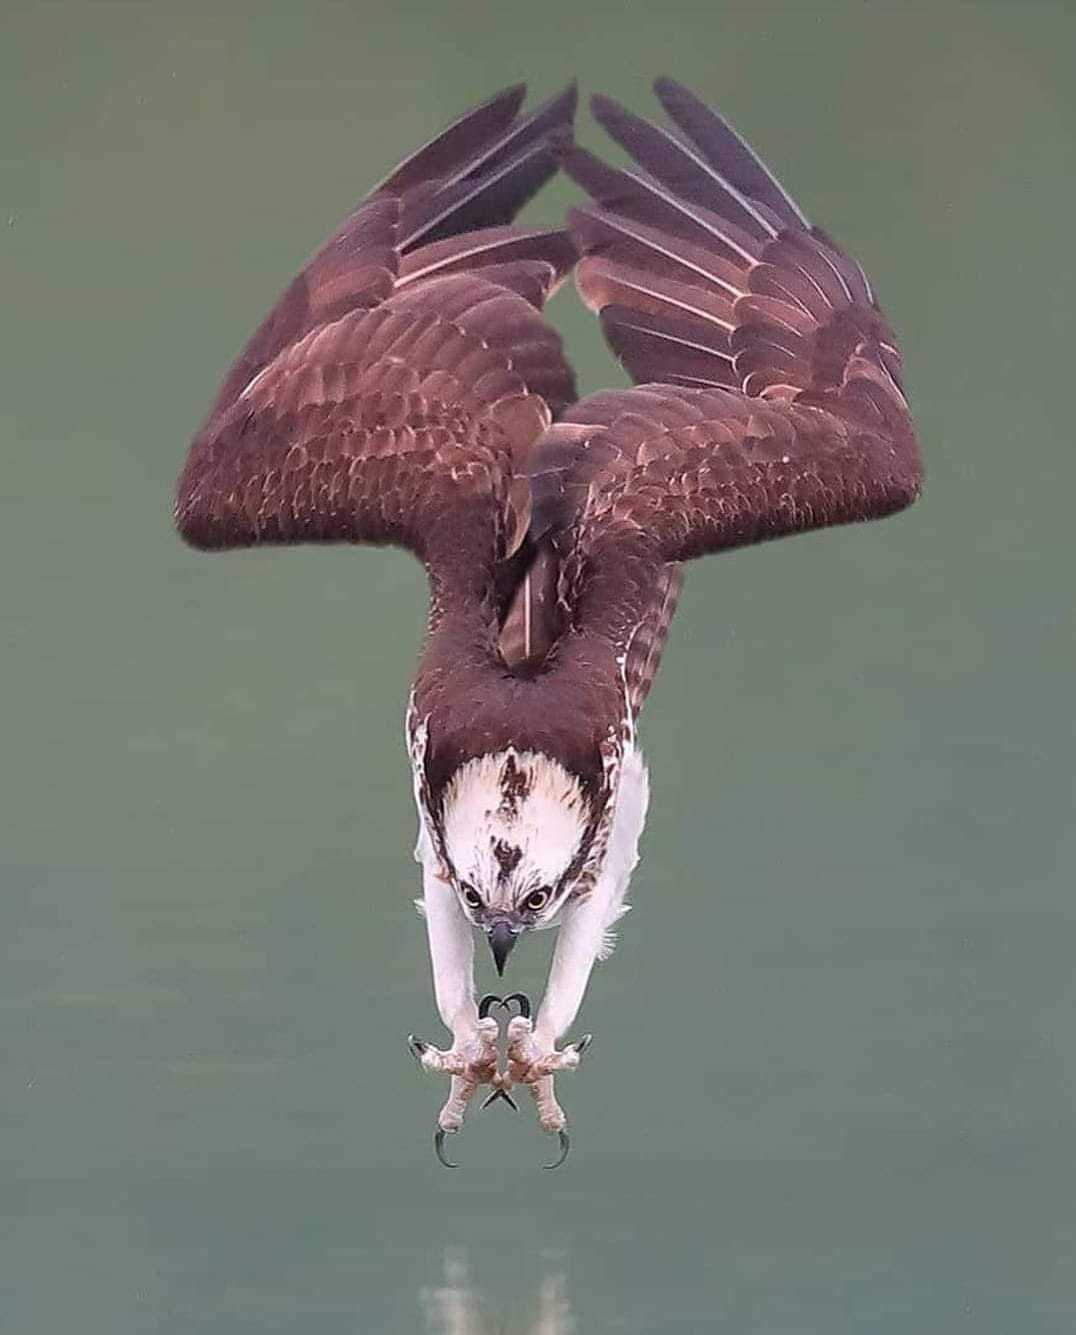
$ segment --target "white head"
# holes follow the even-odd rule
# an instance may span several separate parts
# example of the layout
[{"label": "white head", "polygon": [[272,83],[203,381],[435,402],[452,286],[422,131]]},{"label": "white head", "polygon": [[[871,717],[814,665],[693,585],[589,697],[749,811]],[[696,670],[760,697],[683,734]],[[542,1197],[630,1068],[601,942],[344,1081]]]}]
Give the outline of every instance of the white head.
[{"label": "white head", "polygon": [[581,783],[559,764],[541,753],[509,750],[465,763],[448,783],[443,800],[442,844],[465,916],[487,933],[499,973],[510,950],[522,931],[552,925],[585,865],[595,829],[595,814]]}]

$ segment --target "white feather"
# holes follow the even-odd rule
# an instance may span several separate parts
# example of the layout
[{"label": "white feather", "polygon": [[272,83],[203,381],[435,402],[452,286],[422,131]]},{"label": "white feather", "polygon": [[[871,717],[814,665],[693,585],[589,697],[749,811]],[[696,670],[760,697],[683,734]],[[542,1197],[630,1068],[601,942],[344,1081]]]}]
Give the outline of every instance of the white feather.
[{"label": "white feather", "polygon": [[[589,825],[589,806],[579,781],[556,762],[541,753],[509,750],[468,762],[454,775],[445,794],[443,833],[445,850],[459,879],[476,886],[490,907],[508,906],[525,891],[557,883],[578,852]],[[503,877],[495,849],[502,844],[520,850],[519,862],[509,876]],[[509,765],[526,778],[525,790],[514,802],[504,799]]]}]

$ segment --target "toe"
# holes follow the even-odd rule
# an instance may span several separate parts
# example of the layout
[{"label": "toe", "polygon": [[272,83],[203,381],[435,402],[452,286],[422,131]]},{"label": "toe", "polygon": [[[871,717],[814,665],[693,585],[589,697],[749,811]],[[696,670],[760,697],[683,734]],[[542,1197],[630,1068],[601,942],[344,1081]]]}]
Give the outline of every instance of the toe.
[{"label": "toe", "polygon": [[519,1042],[531,1036],[533,1032],[533,1024],[529,1016],[517,1015],[510,1020],[507,1026],[506,1033],[510,1042]]}]

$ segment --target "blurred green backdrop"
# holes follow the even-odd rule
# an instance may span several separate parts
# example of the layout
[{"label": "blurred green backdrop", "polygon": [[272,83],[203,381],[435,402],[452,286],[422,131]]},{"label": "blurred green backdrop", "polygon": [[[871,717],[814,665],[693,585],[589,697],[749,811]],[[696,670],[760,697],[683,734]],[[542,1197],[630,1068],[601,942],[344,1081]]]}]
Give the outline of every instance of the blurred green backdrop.
[{"label": "blurred green backdrop", "polygon": [[[2,710],[0,971],[0,1329],[16,1332],[695,1332],[1070,1332],[1076,1319],[1076,1022],[1073,801],[1072,392],[1076,283],[1070,257],[1076,200],[1076,14],[1068,4],[528,4],[9,3],[0,28]],[[808,209],[864,261],[902,338],[929,471],[923,503],[887,524],[802,538],[695,566],[644,726],[655,800],[620,950],[596,978],[582,1018],[597,1039],[582,1072],[561,1082],[578,1146],[559,1175],[536,1171],[548,1149],[528,1114],[475,1117],[454,1145],[464,1171],[438,1170],[428,1140],[441,1089],[415,1070],[402,1041],[411,1028],[438,1040],[410,849],[415,834],[401,720],[425,611],[422,572],[401,553],[336,549],[196,555],[174,537],[168,516],[174,475],[223,370],[277,291],[373,179],[464,107],[521,77],[543,96],[572,76],[650,111],[649,78],[666,71],[724,108]],[[594,324],[567,290],[551,307],[589,391],[619,379]],[[513,985],[538,988],[551,942],[543,936],[514,957]],[[573,191],[557,184],[531,216],[558,219]]]}]

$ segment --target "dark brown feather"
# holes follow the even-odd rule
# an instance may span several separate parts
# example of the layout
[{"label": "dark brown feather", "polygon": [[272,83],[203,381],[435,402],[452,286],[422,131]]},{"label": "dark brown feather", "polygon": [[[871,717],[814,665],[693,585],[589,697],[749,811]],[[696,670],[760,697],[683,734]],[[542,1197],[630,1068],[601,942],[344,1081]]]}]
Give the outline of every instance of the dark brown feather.
[{"label": "dark brown feather", "polygon": [[[513,747],[544,752],[580,776],[598,812],[609,798],[615,762],[658,669],[680,586],[680,561],[743,543],[889,513],[913,500],[919,485],[918,453],[902,387],[899,351],[861,268],[808,220],[732,128],[684,89],[662,80],[657,91],[685,141],[601,100],[595,112],[641,168],[621,170],[567,147],[574,90],[520,119],[522,89],[510,89],[462,118],[385,179],[295,280],[229,373],[181,478],[176,520],[187,539],[205,547],[307,540],[401,542],[426,560],[432,585],[431,635],[415,685],[410,726],[423,736],[422,798],[434,812],[445,783],[468,758]],[[553,172],[559,155],[593,202],[572,214],[579,289],[638,385],[578,401],[558,338],[541,320],[542,305],[574,262],[565,234],[507,226],[519,206]]]},{"label": "dark brown feather", "polygon": [[572,213],[572,231],[583,257],[575,273],[583,301],[600,313],[606,337],[640,388],[595,394],[574,405],[540,442],[533,455],[534,533],[550,532],[561,559],[576,636],[611,639],[625,666],[633,709],[639,708],[653,678],[675,601],[670,573],[684,559],[784,534],[887,515],[914,500],[920,484],[918,450],[903,391],[896,340],[878,309],[864,272],[806,217],[733,129],[690,93],[666,80],[658,82],[658,94],[689,143],[634,116],[607,98],[594,99],[595,116],[646,172],[613,169],[582,149],[568,154],[565,166],[595,202]]},{"label": "dark brown feather", "polygon": [[196,437],[179,484],[175,520],[186,540],[205,548],[301,541],[398,542],[431,561],[436,550],[477,561],[485,569],[518,546],[529,510],[526,470],[528,450],[552,417],[548,399],[557,407],[574,397],[574,386],[557,337],[541,320],[540,309],[575,259],[564,233],[508,227],[504,222],[553,171],[555,153],[570,129],[575,93],[570,89],[526,118],[517,117],[523,90],[511,89],[461,118],[402,164],[348,219],[292,283],[229,372],[207,422]]},{"label": "dark brown feather", "polygon": [[526,83],[519,83],[501,91],[485,102],[465,112],[431,140],[409,155],[372,189],[375,193],[382,190],[398,196],[434,181],[450,178],[459,171],[461,164],[472,164],[490,145],[500,140],[515,122],[526,95]]},{"label": "dark brown feather", "polygon": [[[470,230],[510,222],[521,208],[558,171],[558,159],[569,143],[577,98],[574,83],[529,116],[515,120],[502,129],[503,110],[490,123],[482,122],[482,136],[467,144],[468,117],[452,128],[452,161],[444,151],[435,156],[445,167],[427,172],[415,189],[404,189],[398,242],[401,252]],[[398,172],[388,179],[383,190],[400,191]],[[410,181],[419,167],[413,162],[404,176]],[[500,132],[489,136],[494,123]]]},{"label": "dark brown feather", "polygon": [[722,174],[729,183],[748,197],[765,205],[787,225],[809,227],[808,220],[795,202],[730,124],[685,87],[668,78],[659,78],[654,85],[655,92],[665,111],[694,144],[708,163]]},{"label": "dark brown feather", "polygon": [[655,181],[666,187],[682,204],[693,203],[735,225],[759,242],[767,239],[775,230],[767,218],[768,209],[758,201],[752,201],[735,188],[721,172],[708,165],[671,133],[634,115],[609,98],[598,95],[591,102],[595,116],[607,131]]},{"label": "dark brown feather", "polygon": [[[404,162],[351,215],[287,289],[234,364],[191,448],[177,491],[175,522],[189,543],[207,548],[307,541],[392,542],[412,549],[427,565],[431,585],[430,634],[414,689],[415,718],[430,721],[425,773],[443,781],[464,758],[510,742],[519,720],[512,693],[518,687],[496,652],[500,621],[532,549],[525,545],[531,516],[529,452],[558,409],[575,399],[574,381],[557,336],[542,320],[542,306],[575,262],[574,246],[564,232],[507,226],[516,211],[552,173],[571,128],[574,89],[520,119],[523,90],[517,87],[469,113]],[[602,779],[593,700],[583,691],[574,714],[561,710],[559,726],[577,726],[570,761],[594,785]],[[536,734],[536,744],[556,754],[557,740]]]},{"label": "dark brown feather", "polygon": [[642,619],[628,643],[625,659],[624,676],[627,684],[628,704],[633,716],[638,715],[655,679],[681,592],[683,579],[681,567],[677,564],[667,564],[659,574],[651,602],[646,608]]}]

